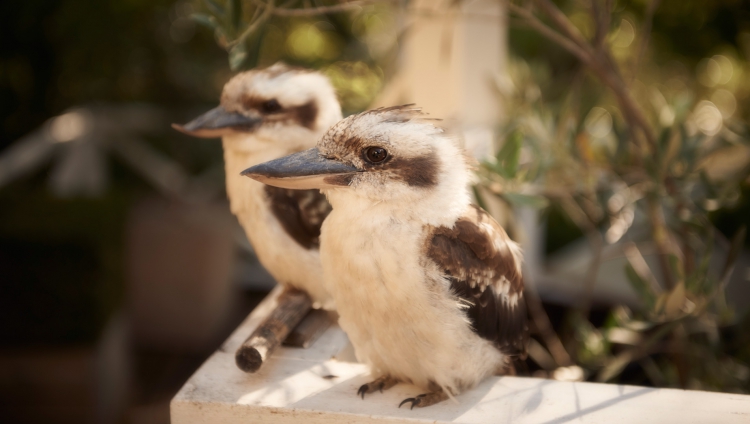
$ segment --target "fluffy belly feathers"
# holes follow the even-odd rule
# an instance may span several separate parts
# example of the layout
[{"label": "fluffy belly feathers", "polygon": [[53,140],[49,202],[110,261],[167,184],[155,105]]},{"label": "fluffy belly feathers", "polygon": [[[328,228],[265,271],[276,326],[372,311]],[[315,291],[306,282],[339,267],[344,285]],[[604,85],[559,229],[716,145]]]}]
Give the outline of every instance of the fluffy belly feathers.
[{"label": "fluffy belly feathers", "polygon": [[342,222],[335,209],[323,226],[321,248],[321,257],[327,278],[328,290],[333,296],[340,316],[340,324],[350,337],[359,360],[370,365],[374,374],[387,375],[429,389],[433,383],[455,394],[473,385],[499,368],[503,361],[503,355],[488,342],[475,334],[471,329],[464,314],[449,291],[448,282],[421,258],[424,234],[390,219],[360,219],[354,222]]},{"label": "fluffy belly feathers", "polygon": [[227,184],[232,202],[232,212],[238,219],[250,241],[260,262],[279,284],[295,287],[308,293],[318,307],[333,309],[331,298],[325,288],[318,249],[305,249],[289,236],[267,207],[262,184],[245,178],[233,185]]}]

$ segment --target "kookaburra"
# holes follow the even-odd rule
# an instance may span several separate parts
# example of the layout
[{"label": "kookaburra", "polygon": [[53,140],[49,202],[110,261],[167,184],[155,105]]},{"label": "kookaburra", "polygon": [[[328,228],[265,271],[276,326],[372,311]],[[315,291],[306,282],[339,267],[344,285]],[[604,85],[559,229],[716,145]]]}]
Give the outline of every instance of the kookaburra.
[{"label": "kookaburra", "polygon": [[209,138],[222,137],[226,172],[226,189],[232,211],[237,217],[252,244],[260,262],[280,284],[303,290],[311,296],[315,306],[331,307],[331,299],[325,289],[319,253],[320,226],[330,210],[330,205],[318,190],[295,191],[268,186],[240,176],[240,172],[249,166],[311,148],[325,131],[343,117],[335,92],[328,79],[320,73],[291,67],[278,63],[268,68],[240,73],[227,82],[223,89],[220,105],[183,126],[175,125],[176,129],[193,136]]},{"label": "kookaburra", "polygon": [[468,390],[490,375],[504,373],[512,357],[524,354],[527,335],[521,249],[487,213],[472,204],[468,188],[471,172],[469,160],[452,139],[428,122],[415,107],[401,106],[374,110],[348,117],[331,128],[312,149],[249,168],[243,174],[264,183],[286,188],[323,189],[334,209],[322,225],[321,255],[328,288],[335,300],[342,327],[349,336],[359,360],[370,365],[376,380],[359,388],[360,395],[391,387],[398,382],[411,382],[428,392],[401,402],[423,408]]}]

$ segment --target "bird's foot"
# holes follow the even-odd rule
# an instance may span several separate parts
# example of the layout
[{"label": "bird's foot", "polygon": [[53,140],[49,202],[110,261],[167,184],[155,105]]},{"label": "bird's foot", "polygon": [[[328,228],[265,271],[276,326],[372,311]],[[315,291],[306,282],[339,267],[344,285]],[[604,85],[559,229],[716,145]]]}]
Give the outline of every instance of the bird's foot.
[{"label": "bird's foot", "polygon": [[380,391],[381,393],[385,390],[389,389],[398,383],[396,379],[386,375],[387,376],[382,376],[371,382],[363,385],[359,387],[357,394],[364,399],[365,395],[376,391]]},{"label": "bird's foot", "polygon": [[430,392],[432,393],[421,394],[413,398],[408,398],[404,400],[399,404],[399,408],[406,403],[411,403],[410,409],[412,409],[416,406],[417,407],[426,407],[440,402],[448,399],[447,394],[442,391]]}]

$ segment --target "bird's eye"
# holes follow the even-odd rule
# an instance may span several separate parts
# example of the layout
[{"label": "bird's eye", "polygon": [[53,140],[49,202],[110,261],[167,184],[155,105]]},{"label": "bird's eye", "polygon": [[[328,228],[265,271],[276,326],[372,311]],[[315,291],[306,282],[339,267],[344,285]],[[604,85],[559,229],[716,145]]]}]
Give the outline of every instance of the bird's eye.
[{"label": "bird's eye", "polygon": [[365,156],[368,161],[372,163],[379,163],[384,161],[388,156],[388,154],[386,150],[380,147],[368,147],[365,151]]},{"label": "bird's eye", "polygon": [[267,114],[271,114],[279,112],[282,108],[278,101],[276,99],[272,99],[263,102],[260,108],[262,113]]}]

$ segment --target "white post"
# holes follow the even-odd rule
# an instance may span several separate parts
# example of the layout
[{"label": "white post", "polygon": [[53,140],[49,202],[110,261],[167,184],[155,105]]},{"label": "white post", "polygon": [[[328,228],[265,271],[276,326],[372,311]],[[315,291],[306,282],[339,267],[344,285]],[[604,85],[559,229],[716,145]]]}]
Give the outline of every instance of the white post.
[{"label": "white post", "polygon": [[444,125],[462,137],[466,149],[479,158],[485,157],[493,152],[493,129],[500,120],[502,111],[494,81],[505,74],[507,49],[505,9],[503,3],[493,0],[479,0],[463,2],[458,6],[452,6],[450,0],[415,0],[408,9],[408,27],[402,51],[401,65],[397,74],[376,101],[376,106],[386,106],[401,103],[416,103],[432,116],[445,120]]}]

